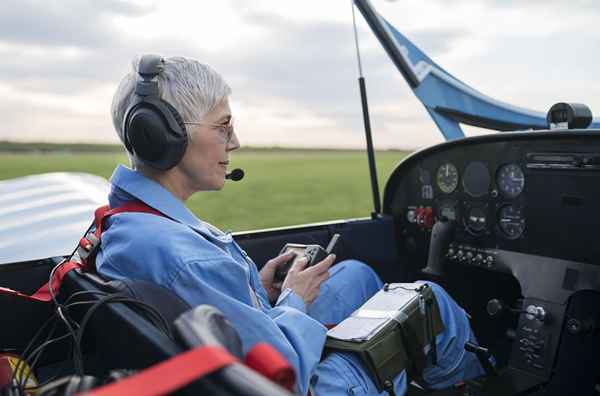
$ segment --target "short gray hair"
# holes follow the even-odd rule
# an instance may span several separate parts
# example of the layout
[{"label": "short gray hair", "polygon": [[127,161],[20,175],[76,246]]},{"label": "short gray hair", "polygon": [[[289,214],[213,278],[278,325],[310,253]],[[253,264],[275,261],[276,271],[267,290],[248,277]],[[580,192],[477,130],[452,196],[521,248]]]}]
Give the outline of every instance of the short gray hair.
[{"label": "short gray hair", "polygon": [[[159,96],[173,106],[186,122],[200,122],[204,116],[231,94],[231,89],[222,77],[209,66],[188,58],[180,57],[164,58],[164,67],[158,78]],[[121,81],[113,97],[111,109],[113,125],[122,143],[125,143],[123,125],[127,110],[136,99],[135,88],[139,77],[137,71],[141,57],[137,57],[132,63],[132,70]],[[132,167],[135,169],[140,165],[132,154],[127,151]]]}]

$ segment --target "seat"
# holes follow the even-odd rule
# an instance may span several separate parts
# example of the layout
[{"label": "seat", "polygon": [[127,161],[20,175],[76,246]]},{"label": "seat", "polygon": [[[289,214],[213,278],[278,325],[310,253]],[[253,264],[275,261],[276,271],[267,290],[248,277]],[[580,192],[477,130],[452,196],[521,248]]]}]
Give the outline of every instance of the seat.
[{"label": "seat", "polygon": [[[177,337],[172,339],[133,307],[122,303],[113,303],[105,305],[93,315],[84,339],[87,343],[85,352],[97,359],[96,368],[100,370],[94,374],[101,377],[115,368],[142,369],[167,359],[195,346],[218,343],[228,349],[231,353],[239,358],[243,357],[242,346],[236,331],[230,325],[224,325],[220,312],[213,308],[209,309],[202,306],[191,309],[189,305],[168,289],[151,282],[135,280],[118,281],[106,281],[94,274],[71,271],[65,275],[61,289],[61,298],[67,298],[77,292],[86,291],[85,299],[100,299],[98,292],[109,293],[122,293],[151,305],[167,320]],[[186,387],[184,394],[208,394],[257,396],[262,395],[283,395],[287,392],[242,364],[233,364],[196,380],[191,386]],[[173,322],[187,317],[187,331],[176,331]],[[84,308],[79,314],[74,310],[74,319],[80,319],[88,308]]]}]

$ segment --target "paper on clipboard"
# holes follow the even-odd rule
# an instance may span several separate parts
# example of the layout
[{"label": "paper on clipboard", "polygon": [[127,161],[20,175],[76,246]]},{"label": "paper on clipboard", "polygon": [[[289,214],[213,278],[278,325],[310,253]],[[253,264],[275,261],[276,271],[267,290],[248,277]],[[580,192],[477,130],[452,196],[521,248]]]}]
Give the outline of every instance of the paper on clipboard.
[{"label": "paper on clipboard", "polygon": [[407,294],[414,295],[415,285],[410,283],[411,288],[405,287],[404,284],[392,284],[385,290],[381,290],[377,293],[349,317],[333,328],[328,331],[327,335],[338,340],[359,342],[369,340],[381,328],[392,320],[397,320],[405,314],[400,311],[411,299],[401,298]]}]

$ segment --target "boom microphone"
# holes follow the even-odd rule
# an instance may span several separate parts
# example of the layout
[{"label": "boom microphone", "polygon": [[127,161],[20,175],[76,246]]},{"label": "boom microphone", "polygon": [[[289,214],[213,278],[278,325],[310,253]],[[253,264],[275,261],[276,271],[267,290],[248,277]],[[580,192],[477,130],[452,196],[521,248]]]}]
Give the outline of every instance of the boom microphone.
[{"label": "boom microphone", "polygon": [[237,168],[226,174],[225,178],[229,180],[235,181],[239,181],[243,179],[244,175],[245,175],[243,170],[239,168]]}]

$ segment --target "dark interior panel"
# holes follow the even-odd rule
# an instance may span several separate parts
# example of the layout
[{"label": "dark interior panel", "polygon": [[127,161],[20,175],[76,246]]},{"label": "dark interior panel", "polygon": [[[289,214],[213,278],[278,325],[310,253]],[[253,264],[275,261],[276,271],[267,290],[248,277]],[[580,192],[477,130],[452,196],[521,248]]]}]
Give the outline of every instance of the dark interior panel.
[{"label": "dark interior panel", "polygon": [[404,281],[408,279],[410,263],[400,257],[398,251],[393,218],[389,215],[381,218],[361,220],[346,221],[317,226],[302,227],[287,229],[235,234],[235,239],[247,252],[259,268],[270,259],[276,256],[286,243],[319,244],[324,247],[335,233],[339,233],[341,237],[336,248],[337,261],[348,259],[354,259],[362,261],[368,264],[386,281]]},{"label": "dark interior panel", "polygon": [[[600,221],[600,133],[592,131],[550,131],[537,133],[512,133],[489,135],[441,144],[416,153],[399,164],[388,181],[384,197],[384,212],[394,217],[400,255],[408,257],[413,266],[410,271],[428,266],[428,257],[439,257],[443,272],[428,277],[440,282],[472,316],[471,323],[480,343],[492,349],[498,365],[504,369],[500,382],[514,384],[509,393],[554,395],[573,394],[592,395],[600,367],[600,361],[589,353],[600,341],[600,306],[596,303],[600,292],[600,246],[596,230]],[[432,233],[438,223],[450,224],[445,228],[448,243],[432,256]],[[488,307],[500,304],[502,310],[494,316],[488,315]],[[587,330],[572,330],[574,320]],[[573,387],[574,372],[580,381]]]}]

